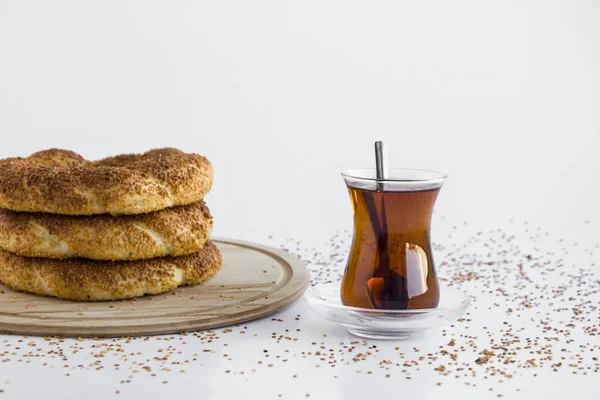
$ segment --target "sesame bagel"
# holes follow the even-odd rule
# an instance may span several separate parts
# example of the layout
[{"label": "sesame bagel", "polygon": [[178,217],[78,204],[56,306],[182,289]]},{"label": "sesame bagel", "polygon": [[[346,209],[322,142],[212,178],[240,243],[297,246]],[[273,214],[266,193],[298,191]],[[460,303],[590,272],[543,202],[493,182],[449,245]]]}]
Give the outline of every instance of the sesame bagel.
[{"label": "sesame bagel", "polygon": [[15,290],[79,301],[101,301],[133,298],[148,294],[156,294],[168,291],[182,285],[197,284],[209,279],[221,268],[222,258],[217,246],[209,240],[200,251],[182,257],[165,257],[139,261],[97,261],[82,259],[56,260],[40,258],[29,258],[20,256],[0,249],[0,281]]},{"label": "sesame bagel", "polygon": [[0,160],[0,207],[15,211],[40,212],[69,215],[118,214],[137,214],[155,211],[173,206],[189,204],[201,200],[211,187],[213,175],[212,164],[205,158],[196,154],[189,154],[173,148],[154,149],[143,154],[121,155],[91,162],[71,151],[56,149],[42,151],[25,158],[11,158]]},{"label": "sesame bagel", "polygon": [[213,225],[212,217],[205,203],[201,202],[169,208],[146,214],[111,216],[107,214],[87,216],[72,216],[41,213],[23,213],[0,209],[0,248],[23,256],[61,259],[81,257],[98,260],[134,260],[165,256],[174,256],[185,255],[198,251],[208,239]]}]

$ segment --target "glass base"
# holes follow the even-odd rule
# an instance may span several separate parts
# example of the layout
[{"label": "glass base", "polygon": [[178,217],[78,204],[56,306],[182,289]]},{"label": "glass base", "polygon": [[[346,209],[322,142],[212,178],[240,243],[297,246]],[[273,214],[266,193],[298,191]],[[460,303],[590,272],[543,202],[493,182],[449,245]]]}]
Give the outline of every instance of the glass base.
[{"label": "glass base", "polygon": [[361,338],[379,340],[409,340],[409,339],[423,336],[425,334],[422,332],[389,332],[385,331],[379,332],[371,330],[348,329],[349,332],[354,335]]}]

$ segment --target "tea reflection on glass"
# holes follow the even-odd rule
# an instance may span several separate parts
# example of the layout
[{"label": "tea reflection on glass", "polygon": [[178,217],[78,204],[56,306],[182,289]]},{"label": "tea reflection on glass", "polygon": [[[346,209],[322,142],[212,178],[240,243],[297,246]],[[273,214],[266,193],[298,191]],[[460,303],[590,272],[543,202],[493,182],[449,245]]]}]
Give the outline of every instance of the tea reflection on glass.
[{"label": "tea reflection on glass", "polygon": [[393,309],[398,310],[436,308],[439,300],[439,289],[430,241],[430,225],[434,204],[446,176],[440,173],[420,170],[389,169],[385,180],[378,179],[376,170],[352,170],[343,175],[350,195],[354,216],[353,242],[342,282],[341,299],[344,305],[370,309]]}]

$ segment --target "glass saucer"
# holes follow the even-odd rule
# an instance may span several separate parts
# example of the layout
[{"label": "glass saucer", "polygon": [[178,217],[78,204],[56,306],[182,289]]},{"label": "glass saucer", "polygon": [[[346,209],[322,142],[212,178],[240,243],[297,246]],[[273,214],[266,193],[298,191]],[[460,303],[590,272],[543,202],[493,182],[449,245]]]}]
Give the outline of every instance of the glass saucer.
[{"label": "glass saucer", "polygon": [[372,339],[388,339],[393,340],[404,339],[420,335],[428,330],[442,327],[456,321],[466,312],[471,300],[468,295],[454,288],[440,285],[440,300],[437,308],[427,309],[397,310],[366,309],[346,306],[341,303],[340,290],[340,282],[310,287],[304,294],[304,298],[315,313],[323,318],[336,323],[348,329],[350,333],[363,338]]}]

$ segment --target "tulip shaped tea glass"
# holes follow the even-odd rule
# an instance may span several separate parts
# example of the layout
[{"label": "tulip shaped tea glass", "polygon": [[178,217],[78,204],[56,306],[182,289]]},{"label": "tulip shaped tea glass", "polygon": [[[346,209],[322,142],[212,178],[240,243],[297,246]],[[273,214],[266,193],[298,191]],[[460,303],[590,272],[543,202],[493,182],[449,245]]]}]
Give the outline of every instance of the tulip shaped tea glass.
[{"label": "tulip shaped tea glass", "polygon": [[354,215],[353,242],[341,286],[341,300],[344,305],[366,309],[407,310],[434,308],[438,306],[440,295],[430,242],[430,224],[435,201],[447,175],[431,171],[402,169],[389,169],[387,179],[378,179],[375,169],[350,170],[343,175],[351,198]]}]

